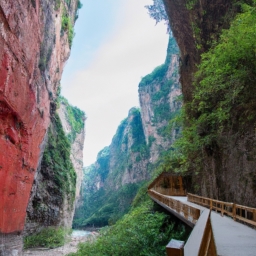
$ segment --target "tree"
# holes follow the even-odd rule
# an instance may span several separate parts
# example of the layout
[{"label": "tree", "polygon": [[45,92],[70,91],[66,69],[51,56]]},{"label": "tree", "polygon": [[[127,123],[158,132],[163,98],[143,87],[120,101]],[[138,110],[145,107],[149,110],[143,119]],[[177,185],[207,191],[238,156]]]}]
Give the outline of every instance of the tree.
[{"label": "tree", "polygon": [[156,20],[156,24],[161,21],[165,21],[168,26],[169,24],[168,17],[166,13],[165,7],[163,3],[163,0],[153,0],[153,5],[146,5],[145,8],[148,9],[148,14],[149,12],[150,17]]}]

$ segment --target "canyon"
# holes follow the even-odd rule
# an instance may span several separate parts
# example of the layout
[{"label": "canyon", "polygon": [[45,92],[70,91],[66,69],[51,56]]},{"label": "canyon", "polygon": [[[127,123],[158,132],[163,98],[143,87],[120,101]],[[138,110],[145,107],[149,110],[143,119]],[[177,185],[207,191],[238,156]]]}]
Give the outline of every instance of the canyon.
[{"label": "canyon", "polygon": [[[188,176],[191,180],[189,191],[207,197],[249,206],[256,207],[255,194],[256,190],[255,155],[255,116],[247,116],[250,112],[254,113],[255,101],[253,97],[237,106],[232,106],[230,118],[231,126],[224,124],[221,131],[213,129],[214,139],[201,146],[186,158],[168,159],[174,150],[173,143],[179,137],[183,130],[188,131],[202,114],[199,110],[191,109],[191,104],[195,104],[195,97],[200,79],[195,75],[202,61],[201,55],[212,49],[220,40],[222,31],[229,29],[235,16],[243,11],[238,1],[226,0],[218,0],[214,2],[206,0],[163,0],[173,34],[170,38],[165,63],[143,78],[138,86],[140,108],[131,108],[127,116],[120,124],[110,145],[99,152],[96,162],[83,170],[82,153],[85,131],[84,124],[86,117],[83,112],[72,106],[60,95],[60,81],[64,66],[69,56],[74,34],[73,28],[77,15],[80,2],[76,0],[67,1],[63,0],[16,0],[0,2],[0,185],[0,255],[22,255],[23,237],[32,234],[50,226],[71,228],[73,217],[75,226],[80,227],[112,225],[127,212],[140,187],[150,180],[158,166],[163,166],[164,171],[174,172],[173,166],[184,176]],[[212,131],[206,121],[206,125],[198,125],[195,130],[195,135],[203,139]],[[183,127],[175,121],[183,106],[184,114]],[[252,1],[245,0],[241,3],[252,5]],[[255,95],[252,87],[248,86],[250,94]],[[240,116],[246,117],[241,123]],[[220,96],[215,103],[221,100]]]},{"label": "canyon", "polygon": [[173,143],[180,133],[180,127],[169,123],[178,115],[182,105],[180,98],[181,94],[181,90],[179,80],[179,50],[176,42],[174,38],[170,35],[167,51],[165,63],[154,69],[153,72],[143,78],[138,86],[140,104],[140,108],[135,107],[131,108],[126,118],[122,120],[112,140],[111,144],[100,151],[94,164],[84,169],[84,178],[81,189],[81,199],[76,210],[74,221],[74,228],[83,228],[87,226],[102,226],[115,223],[120,218],[127,212],[139,188],[152,177],[153,170],[163,161],[164,155],[170,150]]}]

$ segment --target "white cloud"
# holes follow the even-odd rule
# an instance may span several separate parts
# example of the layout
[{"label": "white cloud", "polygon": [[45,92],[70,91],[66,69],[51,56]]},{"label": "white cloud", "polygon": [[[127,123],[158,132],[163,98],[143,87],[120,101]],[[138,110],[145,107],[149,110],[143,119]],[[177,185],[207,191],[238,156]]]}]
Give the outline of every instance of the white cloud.
[{"label": "white cloud", "polygon": [[102,45],[94,57],[92,62],[83,70],[77,72],[64,83],[69,83],[70,87],[65,84],[63,93],[69,100],[73,104],[79,107],[85,111],[88,117],[86,124],[86,136],[84,154],[84,161],[85,165],[93,163],[96,159],[97,153],[105,146],[109,144],[121,120],[126,117],[130,108],[139,105],[138,100],[138,87],[141,77],[149,73],[158,65],[162,64],[165,59],[168,37],[166,34],[166,27],[162,24],[155,26],[154,20],[150,19],[144,6],[152,1],[140,0],[128,0],[119,13],[120,23],[116,26],[115,30]]}]

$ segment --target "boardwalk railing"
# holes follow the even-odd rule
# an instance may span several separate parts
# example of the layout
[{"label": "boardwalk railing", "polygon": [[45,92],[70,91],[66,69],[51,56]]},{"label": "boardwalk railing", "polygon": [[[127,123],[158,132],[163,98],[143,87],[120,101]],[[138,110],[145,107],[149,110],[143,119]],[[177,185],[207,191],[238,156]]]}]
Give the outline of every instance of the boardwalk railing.
[{"label": "boardwalk railing", "polygon": [[153,198],[167,206],[190,222],[194,224],[196,223],[200,216],[200,210],[194,207],[184,204],[181,202],[164,195],[161,194],[153,190],[148,190],[148,194]]},{"label": "boardwalk railing", "polygon": [[175,196],[186,196],[186,191],[184,190],[183,183],[183,178],[180,176],[176,176],[170,175],[170,173],[165,172],[161,174],[148,186],[148,190],[153,190],[158,192],[164,195]]},{"label": "boardwalk railing", "polygon": [[184,255],[187,256],[207,256],[217,256],[216,248],[214,240],[212,228],[210,218],[210,210],[205,210],[200,217],[189,238],[185,245],[184,250]]},{"label": "boardwalk railing", "polygon": [[199,196],[198,195],[188,194],[188,201],[191,202],[204,206],[210,209],[210,210],[214,210],[220,212],[222,216],[225,214],[231,217],[235,220],[238,220],[256,227],[256,209],[254,208],[244,206],[236,204],[217,200]]},{"label": "boardwalk railing", "polygon": [[[169,196],[163,195],[156,191],[149,189],[148,193],[154,201],[158,202],[161,206],[166,206],[174,212],[180,215],[184,219],[188,220],[194,224],[197,223],[193,230],[184,248],[180,249],[180,255],[189,256],[217,256],[216,249],[210,219],[210,210],[205,210],[201,215],[201,211],[197,208],[185,204],[180,201],[170,198]],[[178,255],[176,248],[168,248],[167,253],[168,256]]]}]

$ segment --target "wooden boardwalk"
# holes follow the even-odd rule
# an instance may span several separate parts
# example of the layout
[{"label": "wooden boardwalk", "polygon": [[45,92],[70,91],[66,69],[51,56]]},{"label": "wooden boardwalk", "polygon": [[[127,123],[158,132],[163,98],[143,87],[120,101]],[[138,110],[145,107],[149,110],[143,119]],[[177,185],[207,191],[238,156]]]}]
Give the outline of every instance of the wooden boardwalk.
[{"label": "wooden boardwalk", "polygon": [[[217,251],[217,255],[224,256],[256,256],[256,230],[233,220],[232,218],[225,216],[221,216],[221,214],[213,211],[211,213],[211,222]],[[194,207],[200,209],[201,213],[205,210],[207,210],[207,208],[187,201],[187,197],[176,197],[169,196],[173,199]]]},{"label": "wooden boardwalk", "polygon": [[[256,209],[240,205],[220,201],[195,195],[189,194],[185,196],[186,192],[182,186],[182,180],[178,177],[169,176],[165,173],[153,182],[148,188],[148,194],[154,201],[166,209],[187,224],[193,228],[190,236],[183,249],[177,255],[177,248],[171,249],[167,246],[167,255],[202,256],[256,256]],[[245,222],[247,225],[241,224],[235,220]],[[167,189],[166,184],[169,186]]]}]

